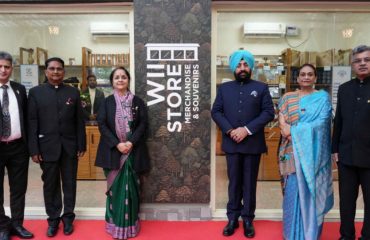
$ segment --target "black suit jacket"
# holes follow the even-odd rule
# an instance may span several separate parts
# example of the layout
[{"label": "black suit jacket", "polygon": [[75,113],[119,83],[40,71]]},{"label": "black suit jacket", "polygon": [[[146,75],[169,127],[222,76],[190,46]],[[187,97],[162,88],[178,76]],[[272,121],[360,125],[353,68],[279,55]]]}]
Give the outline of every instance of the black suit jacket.
[{"label": "black suit jacket", "polygon": [[341,85],[338,90],[338,98],[334,124],[332,146],[332,153],[339,153],[339,162],[349,165],[366,168],[370,168],[370,86],[370,76],[364,80],[364,84],[360,87],[358,79],[354,79]]},{"label": "black suit jacket", "polygon": [[31,89],[29,92],[28,111],[29,135],[29,149],[31,156],[38,154],[42,155],[44,161],[48,162],[57,161],[60,157],[63,149],[72,156],[76,156],[78,151],[86,151],[86,139],[85,128],[79,91],[75,88],[62,84],[57,88],[47,82]]},{"label": "black suit jacket", "polygon": [[[10,85],[14,92],[17,100],[19,113],[20,123],[21,132],[22,138],[26,144],[27,140],[27,96],[26,91],[24,86],[16,82],[10,81]],[[0,139],[2,136],[2,111],[0,111]],[[1,108],[1,101],[0,103],[0,110]]]},{"label": "black suit jacket", "polygon": [[[110,169],[118,169],[121,154],[116,147],[119,142],[120,142],[116,134],[115,125],[116,104],[114,96],[112,95],[105,99],[98,112],[97,119],[101,135],[97,153],[95,165],[99,167]],[[149,170],[150,166],[149,156],[146,144],[146,139],[145,135],[148,123],[147,110],[146,106],[142,100],[138,97],[134,95],[132,107],[133,121],[132,134],[128,141],[132,142],[133,146],[133,153],[135,158],[134,163],[134,168],[137,173],[141,173]]]},{"label": "black suit jacket", "polygon": [[[104,94],[101,90],[97,89],[96,90],[94,101],[93,112],[95,115],[98,111],[101,105],[105,98]],[[84,114],[86,120],[89,120],[89,116],[91,115],[91,105],[90,105],[83,108]],[[81,93],[85,94],[89,95],[89,90],[88,88]]]}]

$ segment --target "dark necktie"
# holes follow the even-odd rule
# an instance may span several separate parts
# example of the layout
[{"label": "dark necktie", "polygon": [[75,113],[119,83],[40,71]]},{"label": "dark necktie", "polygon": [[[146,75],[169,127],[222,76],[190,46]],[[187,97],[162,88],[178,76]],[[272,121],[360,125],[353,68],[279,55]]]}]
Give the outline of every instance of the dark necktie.
[{"label": "dark necktie", "polygon": [[9,98],[7,90],[8,86],[7,85],[3,85],[1,88],[3,89],[2,108],[2,137],[7,138],[10,136],[11,132],[11,125],[9,109]]}]

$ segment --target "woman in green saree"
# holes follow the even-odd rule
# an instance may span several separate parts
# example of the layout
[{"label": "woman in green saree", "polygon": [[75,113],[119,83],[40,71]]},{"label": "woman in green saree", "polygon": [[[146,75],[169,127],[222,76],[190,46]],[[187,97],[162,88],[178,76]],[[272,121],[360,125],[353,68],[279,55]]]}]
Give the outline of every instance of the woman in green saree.
[{"label": "woman in green saree", "polygon": [[149,159],[147,149],[145,143],[145,132],[147,125],[147,110],[143,101],[138,97],[133,95],[129,90],[130,74],[124,67],[118,67],[111,72],[110,81],[113,87],[113,94],[106,98],[99,110],[97,119],[101,136],[98,148],[96,162],[96,166],[103,168],[107,179],[107,188],[106,213],[105,217],[106,223],[106,230],[113,238],[120,239],[125,239],[137,236],[140,229],[140,224],[138,215],[139,211],[139,181],[138,174],[149,169]]}]

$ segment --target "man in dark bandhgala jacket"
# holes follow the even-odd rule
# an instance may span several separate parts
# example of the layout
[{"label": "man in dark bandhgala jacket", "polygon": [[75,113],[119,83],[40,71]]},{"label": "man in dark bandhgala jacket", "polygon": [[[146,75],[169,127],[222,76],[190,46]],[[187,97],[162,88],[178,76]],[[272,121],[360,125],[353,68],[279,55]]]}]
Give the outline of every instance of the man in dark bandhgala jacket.
[{"label": "man in dark bandhgala jacket", "polygon": [[[0,51],[0,143],[0,233],[0,240],[6,240],[10,239],[10,235],[16,235],[21,238],[32,238],[33,234],[26,230],[23,226],[25,202],[25,196],[27,188],[27,184],[29,160],[27,145],[26,119],[27,115],[27,99],[25,87],[18,83],[9,80],[13,70],[12,61],[12,56],[6,52]],[[4,210],[4,184],[5,168],[7,169],[10,192],[10,202],[11,218],[7,217]]]},{"label": "man in dark bandhgala jacket", "polygon": [[267,152],[264,134],[264,126],[274,118],[274,109],[272,100],[267,85],[263,83],[251,79],[251,75],[254,65],[254,57],[250,52],[243,50],[239,50],[230,55],[230,67],[234,74],[236,80],[224,83],[218,87],[218,92],[211,111],[213,119],[222,131],[222,149],[226,154],[228,178],[229,178],[228,194],[229,200],[227,204],[227,216],[229,221],[223,231],[223,236],[231,236],[239,225],[238,220],[239,216],[243,218],[244,235],[248,238],[253,238],[255,234],[253,224],[254,214],[256,206],[256,184],[261,153]]},{"label": "man in dark bandhgala jacket", "polygon": [[370,240],[370,46],[361,45],[353,49],[352,54],[352,68],[357,77],[339,86],[338,93],[337,106],[335,115],[332,146],[333,158],[337,161],[339,177],[339,188],[341,224],[340,229],[341,239],[351,240],[355,238],[355,227],[354,223],[356,211],[356,203],[360,184],[362,189],[364,204],[364,220],[360,240]]},{"label": "man in dark bandhgala jacket", "polygon": [[[52,237],[57,234],[60,218],[64,224],[64,235],[70,235],[73,231],[73,221],[75,217],[74,210],[76,198],[76,181],[77,175],[78,157],[82,157],[86,149],[86,141],[85,128],[80,96],[78,89],[63,84],[64,70],[64,63],[62,59],[58,58],[51,58],[45,61],[45,74],[48,82],[32,88],[29,93],[28,109],[29,135],[29,150],[33,161],[40,164],[42,171],[43,189],[46,212],[48,216],[48,225],[47,236]],[[62,199],[61,186],[63,190],[63,201]],[[62,217],[61,215],[62,209],[64,210]]]}]

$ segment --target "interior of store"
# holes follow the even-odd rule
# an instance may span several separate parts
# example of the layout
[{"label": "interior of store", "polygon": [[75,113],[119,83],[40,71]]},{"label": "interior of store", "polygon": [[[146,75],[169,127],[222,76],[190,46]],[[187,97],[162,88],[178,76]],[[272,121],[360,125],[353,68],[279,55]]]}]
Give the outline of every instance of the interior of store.
[{"label": "interior of store", "polygon": [[[332,95],[332,77],[333,66],[350,66],[350,49],[361,44],[369,45],[368,24],[370,17],[369,13],[325,12],[276,12],[226,11],[218,10],[212,29],[218,38],[211,44],[217,44],[211,48],[216,50],[213,68],[216,74],[212,81],[216,85],[234,78],[228,67],[228,55],[239,47],[254,53],[256,60],[256,67],[253,77],[268,84],[275,104],[284,92],[296,89],[294,70],[302,63],[308,62],[317,66],[322,73],[322,81],[315,86],[319,89],[324,88]],[[14,56],[13,80],[19,81],[22,76],[21,65],[38,64],[38,82],[43,82],[44,78],[42,65],[46,57],[57,56],[62,58],[66,65],[66,78],[76,77],[79,81],[79,88],[86,86],[86,77],[88,73],[98,74],[98,84],[108,95],[107,74],[117,61],[128,67],[134,68],[130,54],[132,54],[132,38],[128,35],[133,33],[130,15],[126,12],[122,13],[70,13],[56,14],[34,13],[0,14],[0,32],[7,32],[7,37],[0,38],[0,46]],[[276,156],[279,138],[276,122],[272,122],[265,129],[269,152],[262,156],[259,174],[257,209],[281,209],[282,198]],[[88,134],[89,152],[85,158],[80,161],[77,200],[77,207],[105,208],[105,182],[101,170],[95,168],[93,164],[99,133],[92,129]],[[215,180],[212,184],[214,209],[224,209],[227,201],[227,181],[225,157],[220,148],[220,133],[215,131],[216,144],[212,174]],[[30,166],[27,202],[28,207],[43,207],[41,171],[37,165],[30,161]],[[271,27],[275,29],[265,33],[249,32],[251,22],[256,26],[263,23],[265,28]],[[97,32],[101,22],[112,25],[111,31]],[[338,190],[335,182],[336,205],[333,209],[338,209]],[[357,208],[364,209],[360,200]],[[270,32],[280,29],[280,33]],[[9,198],[5,195],[6,205]],[[4,194],[10,193],[6,188]],[[333,172],[335,179],[337,172]]]}]

